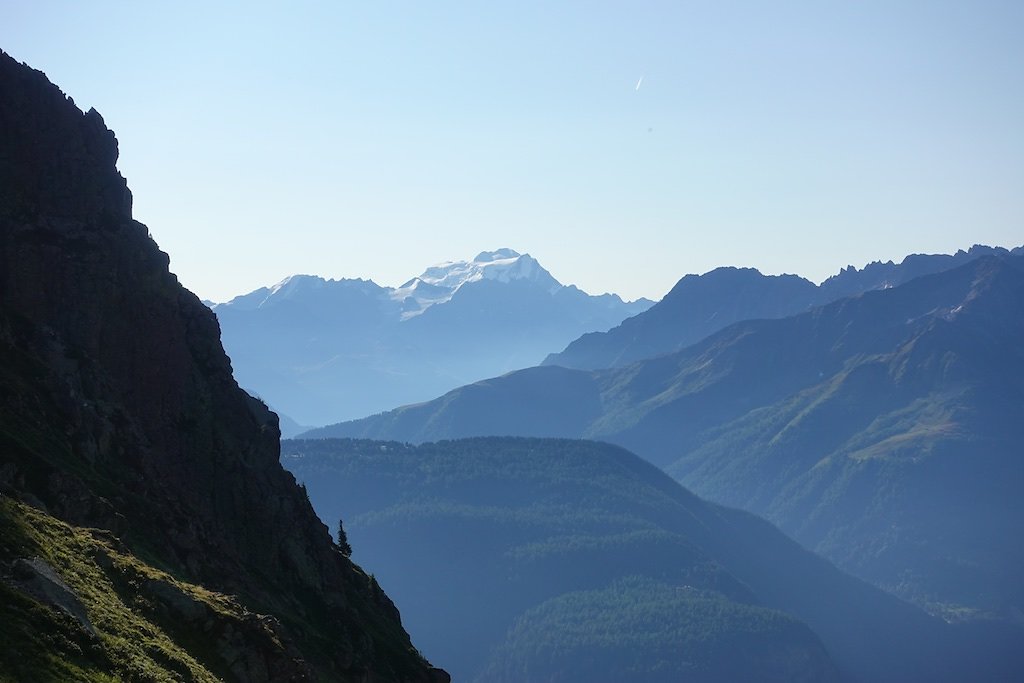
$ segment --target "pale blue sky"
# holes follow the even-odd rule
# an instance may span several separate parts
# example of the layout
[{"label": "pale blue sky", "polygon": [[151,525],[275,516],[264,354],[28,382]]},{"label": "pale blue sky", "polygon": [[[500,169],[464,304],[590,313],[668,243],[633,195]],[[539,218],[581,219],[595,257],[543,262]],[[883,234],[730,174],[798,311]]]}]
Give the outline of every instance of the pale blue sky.
[{"label": "pale blue sky", "polygon": [[148,225],[184,284],[203,297],[219,301],[298,272],[399,284],[431,263],[505,246],[532,253],[559,279],[590,291],[659,298],[680,276],[730,263],[821,279],[843,266],[919,252],[951,251],[978,242],[1012,247],[1024,241],[1024,2],[528,2],[430,3],[266,2],[226,3],[68,2],[6,0],[0,7],[0,48],[43,71],[83,108],[97,107],[121,142],[120,168],[135,193],[135,217]]}]

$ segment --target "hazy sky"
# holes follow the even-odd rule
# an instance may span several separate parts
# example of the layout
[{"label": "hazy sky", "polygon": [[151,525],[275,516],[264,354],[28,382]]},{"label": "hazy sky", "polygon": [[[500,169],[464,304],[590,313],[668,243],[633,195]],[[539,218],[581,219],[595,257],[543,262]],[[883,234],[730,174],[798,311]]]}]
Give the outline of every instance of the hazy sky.
[{"label": "hazy sky", "polygon": [[7,0],[0,5],[0,48],[46,73],[83,108],[97,108],[120,139],[120,167],[135,195],[135,217],[148,225],[184,284],[203,297],[219,301],[298,272],[399,284],[432,263],[506,246],[535,255],[559,280],[593,291],[659,298],[681,275],[731,263],[821,279],[845,266],[917,252],[948,252],[977,242],[1010,246],[1024,244],[1024,1],[802,2],[291,2],[197,3]]}]

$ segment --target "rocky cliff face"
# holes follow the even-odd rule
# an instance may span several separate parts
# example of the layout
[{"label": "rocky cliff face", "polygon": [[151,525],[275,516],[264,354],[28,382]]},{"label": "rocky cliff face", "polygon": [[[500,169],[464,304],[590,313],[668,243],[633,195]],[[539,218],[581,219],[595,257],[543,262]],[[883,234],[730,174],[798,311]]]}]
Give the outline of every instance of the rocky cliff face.
[{"label": "rocky cliff face", "polygon": [[[84,114],[41,74],[0,53],[0,354],[0,485],[6,497],[16,498],[76,528],[93,527],[109,530],[129,552],[178,580],[235,596],[246,611],[273,615],[274,629],[262,652],[245,653],[246,644],[210,655],[210,668],[242,680],[275,680],[428,681],[448,678],[427,665],[409,643],[394,606],[371,578],[340,554],[293,478],[280,467],[277,416],[238,388],[221,345],[216,317],[169,272],[167,258],[131,214],[131,195],[116,168],[117,142],[94,109]],[[250,670],[211,660],[251,656],[279,663]]]}]

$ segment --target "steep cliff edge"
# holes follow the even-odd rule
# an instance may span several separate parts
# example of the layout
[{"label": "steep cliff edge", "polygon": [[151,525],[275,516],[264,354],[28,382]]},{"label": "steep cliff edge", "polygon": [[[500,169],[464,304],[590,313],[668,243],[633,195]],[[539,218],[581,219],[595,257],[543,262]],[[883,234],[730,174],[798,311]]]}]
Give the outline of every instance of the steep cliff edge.
[{"label": "steep cliff edge", "polygon": [[[115,166],[118,144],[96,111],[82,112],[43,76],[0,52],[0,381],[0,586],[5,596],[5,628],[28,644],[50,636],[36,631],[58,622],[78,635],[61,640],[84,658],[84,670],[136,677],[113,645],[111,619],[102,619],[99,597],[82,594],[106,581],[116,590],[119,604],[154,628],[164,628],[172,645],[195,659],[195,667],[169,664],[151,651],[146,655],[156,668],[151,680],[203,680],[199,672],[237,680],[438,681],[448,676],[431,668],[412,647],[393,604],[370,577],[340,554],[293,478],[280,467],[277,416],[236,386],[214,315],[169,272],[167,258],[131,214],[131,194]],[[92,632],[32,586],[43,585],[62,595],[61,582],[82,605]],[[0,678],[25,662],[24,652],[16,664],[0,657]],[[99,572],[76,592],[84,571]],[[225,647],[212,635],[226,631]]]}]

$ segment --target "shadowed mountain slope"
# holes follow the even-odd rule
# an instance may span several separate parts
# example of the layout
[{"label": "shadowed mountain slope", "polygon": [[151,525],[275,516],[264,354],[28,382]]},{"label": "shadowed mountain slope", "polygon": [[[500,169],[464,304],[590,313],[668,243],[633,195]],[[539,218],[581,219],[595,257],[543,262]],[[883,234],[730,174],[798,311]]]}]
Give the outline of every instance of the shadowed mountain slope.
[{"label": "shadowed mountain slope", "polygon": [[448,676],[430,668],[410,643],[392,603],[368,576],[340,553],[292,476],[280,468],[277,417],[235,384],[213,314],[168,271],[168,259],[131,214],[131,195],[116,168],[117,142],[94,109],[84,114],[41,74],[0,53],[0,406],[0,633],[0,679],[14,680],[442,681]]}]

